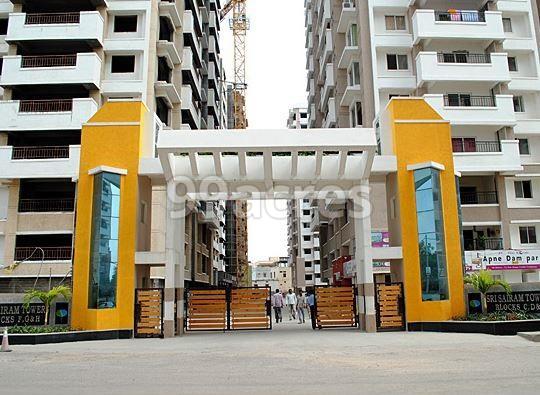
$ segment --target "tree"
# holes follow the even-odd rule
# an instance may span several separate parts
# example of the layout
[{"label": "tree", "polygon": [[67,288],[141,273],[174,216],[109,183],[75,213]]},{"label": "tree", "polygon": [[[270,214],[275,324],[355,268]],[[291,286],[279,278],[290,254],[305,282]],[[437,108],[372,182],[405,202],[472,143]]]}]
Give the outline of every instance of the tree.
[{"label": "tree", "polygon": [[465,284],[471,285],[475,290],[481,294],[482,310],[483,314],[487,312],[487,304],[486,295],[493,287],[498,286],[502,287],[509,295],[512,291],[510,285],[506,281],[502,280],[498,280],[494,279],[490,272],[486,270],[481,270],[478,272],[476,272],[465,277],[464,280]]},{"label": "tree", "polygon": [[26,291],[23,301],[24,308],[27,309],[29,306],[31,301],[35,299],[39,299],[45,306],[45,324],[47,327],[49,319],[50,307],[55,300],[60,296],[63,296],[68,301],[71,297],[71,291],[69,287],[60,285],[53,288],[48,291],[43,291],[34,289]]}]

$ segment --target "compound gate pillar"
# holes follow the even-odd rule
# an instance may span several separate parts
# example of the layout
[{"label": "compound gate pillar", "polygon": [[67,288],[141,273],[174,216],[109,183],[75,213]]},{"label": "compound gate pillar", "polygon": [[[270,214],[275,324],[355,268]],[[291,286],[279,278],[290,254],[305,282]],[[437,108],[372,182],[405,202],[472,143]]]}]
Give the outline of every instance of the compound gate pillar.
[{"label": "compound gate pillar", "polygon": [[164,331],[164,337],[174,337],[176,333],[180,334],[183,333],[184,323],[184,279],[185,257],[185,228],[186,200],[178,198],[173,195],[175,191],[173,182],[169,180],[167,191],[166,236],[166,256],[165,275],[163,333]]},{"label": "compound gate pillar", "polygon": [[358,288],[357,305],[358,313],[360,320],[360,328],[368,332],[376,332],[375,292],[373,281],[373,271],[371,243],[371,225],[369,197],[369,181],[362,181],[360,194],[353,196],[353,216],[355,236],[356,283]]}]

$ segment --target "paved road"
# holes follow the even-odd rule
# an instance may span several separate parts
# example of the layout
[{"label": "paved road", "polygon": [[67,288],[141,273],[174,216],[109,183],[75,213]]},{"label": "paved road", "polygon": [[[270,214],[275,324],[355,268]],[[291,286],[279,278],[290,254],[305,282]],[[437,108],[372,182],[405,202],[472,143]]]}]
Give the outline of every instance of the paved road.
[{"label": "paved road", "polygon": [[375,394],[447,394],[456,393],[493,394],[537,394],[540,387],[540,345],[517,337],[498,337],[482,335],[426,333],[390,333],[368,334],[349,329],[313,331],[306,325],[285,321],[272,331],[190,334],[181,338],[90,342],[35,346],[14,346],[14,352],[0,355],[0,394],[7,394],[220,394],[347,394],[352,393]]}]

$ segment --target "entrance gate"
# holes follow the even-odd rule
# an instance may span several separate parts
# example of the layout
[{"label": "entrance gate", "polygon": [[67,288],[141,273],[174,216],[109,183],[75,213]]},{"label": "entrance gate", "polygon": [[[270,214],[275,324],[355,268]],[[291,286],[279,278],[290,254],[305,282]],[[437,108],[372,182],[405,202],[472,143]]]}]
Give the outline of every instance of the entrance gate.
[{"label": "entrance gate", "polygon": [[272,329],[272,325],[270,309],[270,288],[262,288],[234,288],[199,290],[191,290],[187,291],[186,316],[186,331],[211,331]]},{"label": "entrance gate", "polygon": [[163,289],[136,289],[135,300],[135,328],[134,335],[136,338],[163,337],[163,300],[164,296]]},{"label": "entrance gate", "polygon": [[405,330],[405,322],[403,288],[403,283],[387,283],[385,284],[376,284],[376,308],[377,330]]},{"label": "entrance gate", "polygon": [[351,286],[338,287],[326,286],[315,286],[316,325],[320,329],[326,328],[349,327],[357,327],[359,320],[356,311],[356,288]]}]

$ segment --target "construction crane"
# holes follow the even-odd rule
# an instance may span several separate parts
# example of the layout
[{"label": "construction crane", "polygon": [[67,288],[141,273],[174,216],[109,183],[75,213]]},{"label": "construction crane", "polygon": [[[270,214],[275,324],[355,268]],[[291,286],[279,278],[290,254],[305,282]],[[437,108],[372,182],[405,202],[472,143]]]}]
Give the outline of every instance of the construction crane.
[{"label": "construction crane", "polygon": [[247,129],[248,123],[246,113],[246,92],[247,88],[246,79],[246,40],[247,32],[251,26],[246,14],[246,4],[247,0],[229,0],[224,6],[221,11],[221,20],[223,21],[228,14],[232,11],[232,17],[230,20],[230,27],[233,31],[234,43],[234,74],[233,95],[234,115],[235,129]]}]

